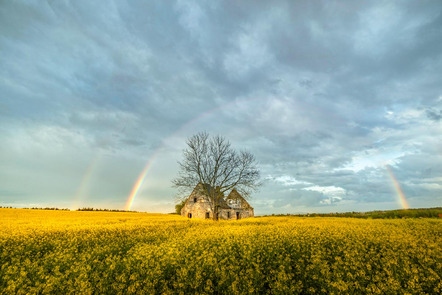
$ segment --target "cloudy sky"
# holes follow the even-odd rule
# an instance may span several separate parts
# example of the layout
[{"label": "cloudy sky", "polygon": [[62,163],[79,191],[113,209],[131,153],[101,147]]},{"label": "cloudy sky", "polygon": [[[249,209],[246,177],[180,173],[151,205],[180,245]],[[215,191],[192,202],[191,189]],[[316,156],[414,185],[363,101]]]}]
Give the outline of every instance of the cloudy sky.
[{"label": "cloudy sky", "polygon": [[44,206],[71,208],[90,206],[104,208],[123,209],[136,180],[146,167],[147,175],[130,209],[149,212],[173,212],[176,192],[171,186],[171,180],[176,176],[186,138],[200,131],[223,135],[238,149],[247,149],[257,157],[264,184],[250,201],[257,215],[279,213],[364,211],[386,209],[430,207],[442,206],[442,4],[438,1],[134,1],[4,1],[0,1],[0,205],[17,207]]}]

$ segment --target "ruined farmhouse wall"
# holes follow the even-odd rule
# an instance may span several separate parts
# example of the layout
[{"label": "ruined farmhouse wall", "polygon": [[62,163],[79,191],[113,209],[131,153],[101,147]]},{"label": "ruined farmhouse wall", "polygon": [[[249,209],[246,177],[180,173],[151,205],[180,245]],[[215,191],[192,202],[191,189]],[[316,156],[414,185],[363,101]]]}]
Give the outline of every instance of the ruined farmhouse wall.
[{"label": "ruined farmhouse wall", "polygon": [[[244,218],[253,217],[254,216],[254,212],[252,207],[251,209],[222,209],[220,212],[220,219],[230,220],[234,220],[238,219],[237,216],[240,219]],[[236,214],[239,213],[238,215]]]},{"label": "ruined farmhouse wall", "polygon": [[244,218],[253,217],[254,215],[254,210],[242,196],[235,190],[233,190],[226,199],[226,202],[231,209],[232,213],[230,213],[230,216],[234,215],[230,219]]},{"label": "ruined farmhouse wall", "polygon": [[206,218],[206,213],[209,212],[211,219],[213,215],[211,208],[209,204],[208,199],[205,195],[202,187],[197,186],[193,191],[187,200],[181,211],[181,215],[185,217],[189,217],[188,213],[192,213],[191,218]]}]

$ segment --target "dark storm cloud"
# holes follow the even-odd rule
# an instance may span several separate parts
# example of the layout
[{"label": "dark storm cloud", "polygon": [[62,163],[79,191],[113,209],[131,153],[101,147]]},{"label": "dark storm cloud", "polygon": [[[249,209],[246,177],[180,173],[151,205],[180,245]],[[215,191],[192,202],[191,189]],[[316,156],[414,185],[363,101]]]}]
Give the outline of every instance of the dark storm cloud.
[{"label": "dark storm cloud", "polygon": [[[441,41],[442,5],[434,1],[414,2],[368,2],[364,1],[315,3],[310,1],[212,1],[203,3],[198,1],[106,1],[49,1],[34,3],[13,1],[0,4],[0,136],[2,140],[0,163],[10,171],[0,183],[0,189],[13,196],[22,192],[20,183],[27,177],[39,180],[29,182],[23,201],[49,193],[67,201],[87,180],[83,175],[99,154],[102,159],[85,194],[105,201],[107,195],[113,204],[122,203],[143,166],[155,156],[149,177],[140,193],[140,209],[173,207],[173,197],[167,206],[162,200],[174,195],[169,185],[186,136],[203,130],[224,135],[237,147],[250,149],[260,162],[266,185],[254,200],[259,213],[291,211],[358,209],[359,204],[395,204],[395,195],[384,166],[390,164],[412,206],[428,206],[440,203],[441,166],[440,149],[442,94],[442,45]],[[52,177],[65,185],[50,188]]]},{"label": "dark storm cloud", "polygon": [[439,110],[429,109],[425,111],[429,119],[436,121],[440,121],[440,120],[442,117],[442,110]]}]

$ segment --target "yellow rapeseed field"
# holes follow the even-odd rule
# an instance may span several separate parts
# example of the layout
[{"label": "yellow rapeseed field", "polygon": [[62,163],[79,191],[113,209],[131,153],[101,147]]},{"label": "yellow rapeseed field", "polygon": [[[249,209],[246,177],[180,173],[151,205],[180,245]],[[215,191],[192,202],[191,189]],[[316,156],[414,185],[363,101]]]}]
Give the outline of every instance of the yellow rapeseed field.
[{"label": "yellow rapeseed field", "polygon": [[437,219],[417,219],[373,220],[338,218],[267,217],[215,222],[203,220],[190,220],[174,215],[135,213],[50,211],[17,209],[0,209],[0,294],[246,294],[410,294],[442,294],[442,221]]}]

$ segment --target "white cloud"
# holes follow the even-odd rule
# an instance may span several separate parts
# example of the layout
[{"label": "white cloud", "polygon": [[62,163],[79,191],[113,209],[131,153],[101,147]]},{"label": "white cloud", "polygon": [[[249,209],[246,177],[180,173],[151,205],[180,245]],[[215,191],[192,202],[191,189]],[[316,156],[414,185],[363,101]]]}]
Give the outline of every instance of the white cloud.
[{"label": "white cloud", "polygon": [[273,181],[281,184],[285,186],[303,185],[307,185],[311,183],[308,182],[302,181],[300,181],[293,177],[288,175],[284,175],[276,177],[270,176],[270,175],[265,178],[268,179],[273,180]]},{"label": "white cloud", "polygon": [[317,186],[312,186],[303,188],[303,190],[307,190],[321,192],[325,194],[332,195],[341,195],[345,193],[345,191],[343,188],[334,186],[319,186],[315,185]]}]

